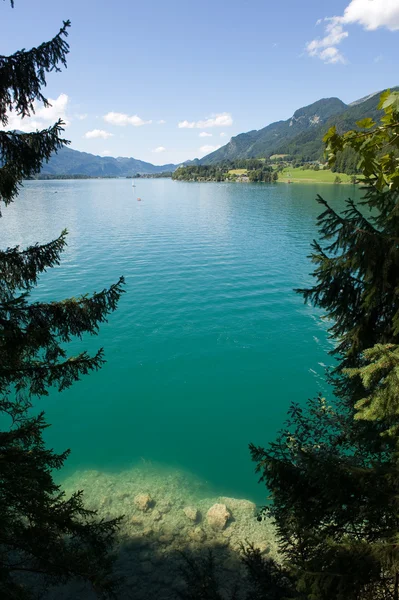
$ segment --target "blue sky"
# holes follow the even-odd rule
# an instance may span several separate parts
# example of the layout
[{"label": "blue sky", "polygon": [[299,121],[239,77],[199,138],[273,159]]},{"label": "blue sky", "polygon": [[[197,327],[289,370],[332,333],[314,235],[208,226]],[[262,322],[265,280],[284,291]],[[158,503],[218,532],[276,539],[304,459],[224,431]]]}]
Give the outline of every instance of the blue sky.
[{"label": "blue sky", "polygon": [[350,102],[370,93],[399,83],[397,64],[399,45],[399,0],[279,0],[201,0],[151,0],[139,2],[128,0],[15,0],[15,8],[11,10],[8,1],[0,3],[0,53],[6,55],[24,47],[28,48],[52,38],[65,18],[72,21],[69,39],[71,48],[67,71],[49,76],[46,95],[53,100],[53,108],[46,111],[39,107],[31,122],[20,123],[11,115],[10,125],[30,129],[46,126],[59,115],[67,121],[66,137],[71,140],[73,148],[96,154],[116,156],[131,156],[157,164],[174,163],[203,156],[238,133],[263,127],[273,121],[289,118],[296,109],[324,97],[337,96],[345,102]]}]

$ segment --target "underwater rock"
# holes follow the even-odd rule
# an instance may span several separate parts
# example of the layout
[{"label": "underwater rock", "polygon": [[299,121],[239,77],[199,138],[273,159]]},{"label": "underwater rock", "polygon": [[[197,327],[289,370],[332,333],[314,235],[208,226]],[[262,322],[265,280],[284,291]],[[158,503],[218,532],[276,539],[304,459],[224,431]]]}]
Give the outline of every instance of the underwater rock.
[{"label": "underwater rock", "polygon": [[250,501],[242,499],[238,499],[226,497],[220,497],[220,502],[226,505],[228,509],[235,513],[238,512],[242,512],[254,515],[256,514],[256,504]]},{"label": "underwater rock", "polygon": [[231,514],[228,510],[225,504],[221,504],[217,503],[210,508],[207,513],[207,520],[209,525],[214,529],[224,529],[228,520],[231,518]]},{"label": "underwater rock", "polygon": [[[172,506],[171,502],[167,501],[159,505],[159,510],[161,513],[162,514],[166,514],[170,512],[172,508]],[[158,502],[157,505],[158,507]]]},{"label": "underwater rock", "polygon": [[188,530],[188,537],[193,541],[197,542],[201,542],[205,541],[206,537],[206,535],[204,531],[201,527],[197,527],[192,530]]},{"label": "underwater rock", "polygon": [[155,521],[159,521],[163,518],[163,514],[158,510],[154,510],[152,514],[154,522]]},{"label": "underwater rock", "polygon": [[199,512],[196,508],[191,506],[188,506],[184,508],[183,511],[187,518],[192,521],[195,522],[197,521],[199,516]]},{"label": "underwater rock", "polygon": [[173,541],[174,537],[173,534],[163,533],[165,534],[160,535],[158,539],[159,542],[163,544],[169,544]]},{"label": "underwater rock", "polygon": [[141,526],[142,524],[142,523],[141,519],[135,516],[132,516],[130,520],[130,523],[135,526]]},{"label": "underwater rock", "polygon": [[149,510],[153,505],[153,501],[150,495],[148,493],[146,494],[139,494],[134,498],[134,502],[137,508],[142,511],[145,512]]}]

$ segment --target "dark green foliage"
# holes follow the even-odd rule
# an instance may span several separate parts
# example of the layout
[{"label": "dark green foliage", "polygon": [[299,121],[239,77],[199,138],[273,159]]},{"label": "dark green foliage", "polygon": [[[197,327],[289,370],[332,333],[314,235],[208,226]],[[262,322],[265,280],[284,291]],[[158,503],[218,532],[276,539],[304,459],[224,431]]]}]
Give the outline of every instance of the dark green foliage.
[{"label": "dark green foliage", "polygon": [[148,179],[167,178],[172,178],[173,172],[174,171],[162,171],[158,173],[147,173],[141,174],[139,173],[135,175],[135,177],[140,178]]},{"label": "dark green foliage", "polygon": [[81,491],[66,499],[53,480],[52,470],[61,468],[69,452],[58,454],[45,448],[42,435],[47,426],[43,414],[36,417],[26,416],[31,403],[9,403],[3,398],[0,403],[2,414],[8,413],[14,424],[9,431],[0,432],[0,482],[0,597],[5,598],[30,598],[40,591],[44,592],[48,585],[67,582],[72,578],[80,578],[90,582],[100,597],[107,597],[115,590],[116,581],[112,575],[113,556],[110,552],[119,520],[105,522],[96,520],[94,513],[85,509]]},{"label": "dark green foliage", "polygon": [[[99,368],[104,361],[101,348],[93,357],[84,351],[76,356],[68,356],[64,346],[69,341],[86,333],[96,334],[99,326],[115,308],[123,290],[123,278],[109,288],[89,296],[68,299],[60,302],[30,302],[30,294],[42,273],[60,263],[60,255],[66,244],[66,230],[58,238],[44,245],[37,244],[21,250],[18,246],[0,251],[0,415],[1,419],[0,444],[0,598],[28,599],[42,596],[50,585],[64,583],[78,577],[91,585],[98,597],[110,597],[114,593],[117,583],[112,571],[113,563],[112,548],[120,519],[105,522],[96,520],[96,514],[85,509],[80,490],[67,499],[53,479],[53,471],[61,468],[68,455],[68,451],[58,454],[44,446],[43,433],[47,426],[44,414],[34,410],[33,397],[47,394],[51,387],[62,391],[83,375]],[[70,22],[65,22],[58,35],[50,42],[32,50],[18,52],[10,57],[0,57],[0,118],[4,125],[7,121],[6,110],[14,110],[23,117],[33,112],[33,101],[37,99],[47,103],[40,90],[45,83],[45,74],[64,65],[68,47],[64,39]],[[0,199],[6,205],[15,198],[22,179],[33,175],[41,169],[42,162],[66,142],[60,138],[63,123],[59,122],[47,130],[28,134],[13,132],[0,132]]]},{"label": "dark green foliage", "polygon": [[251,170],[248,173],[248,177],[250,182],[260,182],[269,183],[277,181],[278,177],[277,172],[272,170],[270,167],[262,167],[264,168]]},{"label": "dark green foliage", "polygon": [[0,132],[0,184],[0,202],[3,201],[5,205],[9,204],[16,196],[18,193],[19,182],[24,179],[28,179],[40,171],[43,161],[48,160],[52,154],[68,142],[60,138],[63,124],[61,120],[54,125],[47,129],[40,132],[28,133],[20,133],[5,131]]},{"label": "dark green foliage", "polygon": [[65,39],[68,34],[67,30],[70,26],[70,21],[64,21],[63,26],[55,37],[50,41],[28,51],[22,50],[10,56],[0,56],[0,120],[3,125],[8,124],[7,110],[12,110],[22,117],[29,116],[34,110],[33,100],[38,100],[49,106],[47,99],[41,92],[41,88],[46,85],[45,74],[51,71],[60,71],[59,63],[66,67],[66,56],[69,51],[69,47]]},{"label": "dark green foliage", "polygon": [[[8,120],[7,112],[12,110],[22,117],[29,116],[34,110],[34,101],[38,100],[43,102],[46,107],[50,105],[41,92],[41,88],[46,84],[46,73],[60,70],[59,63],[66,66],[66,56],[70,48],[65,40],[70,22],[66,21],[56,36],[50,41],[28,51],[22,50],[10,56],[0,56],[0,122],[7,126]],[[63,124],[61,120],[45,131],[26,134],[7,131],[0,132],[0,200],[6,205],[14,199],[18,192],[18,185],[21,180],[39,172],[43,162],[49,159],[51,154],[67,142],[60,138]]]},{"label": "dark green foliage", "polygon": [[[323,397],[309,402],[306,411],[297,405],[292,406],[289,420],[285,429],[267,451],[251,446],[252,457],[258,464],[257,468],[272,494],[273,504],[266,510],[276,521],[281,551],[287,562],[287,567],[296,581],[296,588],[308,600],[337,600],[390,598],[384,592],[384,586],[392,587],[396,576],[389,572],[389,556],[398,528],[397,505],[393,501],[398,490],[399,474],[388,444],[382,445],[372,427],[362,427],[353,420],[353,412],[340,405],[336,407],[327,404]],[[373,589],[369,596],[366,591],[369,586]]]},{"label": "dark green foliage", "polygon": [[346,147],[343,151],[337,152],[337,155],[331,170],[334,172],[345,173],[351,175],[357,174],[360,172],[358,166],[359,161],[361,157],[352,148]]},{"label": "dark green foliage", "polygon": [[322,309],[331,322],[330,332],[336,343],[333,353],[337,361],[336,367],[328,376],[335,389],[335,399],[329,402],[323,398],[310,401],[305,409],[293,403],[287,425],[276,441],[266,448],[251,446],[251,453],[261,477],[271,494],[272,503],[265,510],[275,519],[285,566],[295,581],[296,597],[311,600],[399,600],[399,473],[397,457],[399,422],[398,336],[399,329],[399,165],[396,158],[399,141],[399,94],[382,94],[380,107],[386,112],[378,128],[371,118],[358,123],[359,130],[342,135],[333,127],[326,137],[331,164],[337,155],[349,148],[358,154],[365,185],[363,198],[360,203],[348,198],[346,211],[339,215],[322,197],[317,198],[324,209],[318,220],[322,241],[314,242],[312,260],[316,266],[314,287],[302,291],[305,300]]},{"label": "dark green foliage", "polygon": [[249,590],[247,594],[247,600],[288,600],[296,598],[301,599],[295,592],[294,581],[291,573],[286,569],[272,560],[262,557],[261,552],[250,545],[242,548],[242,559],[247,571],[247,582]]},{"label": "dark green foliage", "polygon": [[[217,567],[213,553],[211,550],[204,556],[192,556],[188,553],[183,553],[180,573],[187,587],[176,594],[182,600],[224,600],[224,596],[219,581],[217,571]],[[235,600],[235,593],[228,600]]]},{"label": "dark green foliage", "polygon": [[222,181],[227,177],[227,172],[224,167],[217,165],[212,167],[204,166],[181,166],[173,173],[172,178],[178,181]]},{"label": "dark green foliage", "polygon": [[[244,176],[248,181],[255,182],[265,182],[269,183],[277,180],[278,176],[267,161],[254,159],[240,159],[233,161],[224,161],[219,164],[208,165],[192,164],[184,165],[178,168],[172,175],[172,179],[176,180],[193,181],[222,181],[240,179]],[[244,169],[246,172],[241,175],[230,174],[229,170]]]},{"label": "dark green foliage", "polygon": [[272,560],[262,556],[260,551],[251,545],[241,547],[241,555],[237,557],[237,569],[235,577],[229,572],[224,571],[222,561],[217,561],[211,549],[204,555],[182,553],[182,559],[180,573],[186,585],[184,589],[177,594],[181,600],[234,600],[238,599],[253,600],[305,600],[305,596],[297,595],[295,591],[294,580],[289,571]]}]

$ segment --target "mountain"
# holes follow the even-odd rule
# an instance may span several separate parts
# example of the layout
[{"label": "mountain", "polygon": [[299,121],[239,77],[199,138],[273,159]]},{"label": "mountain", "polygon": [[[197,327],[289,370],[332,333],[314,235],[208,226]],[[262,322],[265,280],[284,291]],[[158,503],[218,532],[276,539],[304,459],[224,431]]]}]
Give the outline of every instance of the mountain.
[{"label": "mountain", "polygon": [[327,98],[318,101],[308,106],[298,109],[290,119],[273,123],[260,130],[255,130],[233,137],[228,144],[203,158],[200,164],[213,164],[226,159],[249,158],[264,156],[271,156],[280,145],[294,138],[299,134],[310,129],[317,129],[330,118],[341,113],[346,109],[347,105],[337,98]]},{"label": "mountain", "polygon": [[322,160],[324,153],[324,148],[323,138],[328,129],[334,125],[340,133],[357,128],[356,122],[367,117],[370,117],[378,121],[383,113],[378,108],[380,93],[379,92],[347,106],[343,112],[333,117],[316,129],[306,131],[290,140],[288,140],[278,146],[276,153],[281,154],[288,154],[295,157],[307,160]]},{"label": "mountain", "polygon": [[[368,116],[377,120],[380,114],[378,107],[380,92],[376,92],[347,105],[336,97],[322,99],[308,106],[298,109],[290,119],[273,123],[259,130],[254,130],[235,136],[224,146],[199,160],[187,161],[184,165],[212,165],[228,160],[263,157],[269,157],[274,154],[287,154],[294,158],[307,160],[321,160],[324,152],[323,136],[332,125],[336,125],[340,133],[357,126],[355,122]],[[151,174],[176,171],[177,165],[171,164],[158,166],[132,158],[118,157],[102,157],[64,147],[43,166],[41,173],[45,175],[83,175],[99,177],[116,176],[124,177],[138,174]]]},{"label": "mountain", "polygon": [[324,149],[323,136],[332,125],[336,125],[338,130],[342,132],[356,127],[356,121],[366,117],[378,118],[380,112],[377,107],[380,93],[378,92],[347,105],[338,98],[328,98],[322,99],[308,106],[298,109],[290,119],[273,123],[260,130],[255,130],[235,136],[224,146],[201,159],[199,164],[210,165],[227,160],[246,158],[268,157],[274,154],[287,154],[307,160],[316,160],[322,158]]},{"label": "mountain", "polygon": [[97,177],[119,176],[121,177],[132,176],[138,173],[143,174],[152,174],[176,170],[176,165],[170,164],[158,166],[132,158],[118,157],[103,157],[71,149],[72,148],[64,147],[56,154],[52,155],[48,163],[43,165],[41,172],[44,175],[84,175]]}]

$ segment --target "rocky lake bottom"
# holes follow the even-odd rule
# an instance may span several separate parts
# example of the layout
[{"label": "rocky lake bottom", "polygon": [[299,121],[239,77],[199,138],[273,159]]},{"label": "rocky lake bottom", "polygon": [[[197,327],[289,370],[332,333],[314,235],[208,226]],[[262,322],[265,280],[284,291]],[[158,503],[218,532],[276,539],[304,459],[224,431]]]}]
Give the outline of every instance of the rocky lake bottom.
[{"label": "rocky lake bottom", "polygon": [[[84,490],[86,508],[97,510],[100,518],[109,519],[124,515],[118,538],[117,572],[124,578],[118,597],[124,599],[145,600],[149,599],[172,600],[187,592],[187,585],[182,571],[193,564],[195,569],[200,568],[212,550],[222,597],[229,598],[236,583],[240,579],[240,591],[236,599],[245,598],[245,568],[241,560],[242,546],[251,544],[266,557],[277,557],[277,545],[272,522],[268,519],[257,520],[257,506],[249,500],[212,495],[207,484],[187,473],[177,470],[166,471],[154,466],[143,465],[117,473],[108,473],[91,470],[76,472],[63,482],[63,487],[67,495],[80,489]],[[81,583],[75,583],[52,591],[49,596],[61,600],[91,600],[95,595]]]}]

